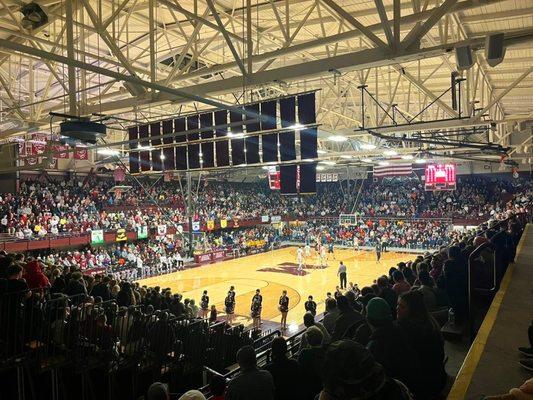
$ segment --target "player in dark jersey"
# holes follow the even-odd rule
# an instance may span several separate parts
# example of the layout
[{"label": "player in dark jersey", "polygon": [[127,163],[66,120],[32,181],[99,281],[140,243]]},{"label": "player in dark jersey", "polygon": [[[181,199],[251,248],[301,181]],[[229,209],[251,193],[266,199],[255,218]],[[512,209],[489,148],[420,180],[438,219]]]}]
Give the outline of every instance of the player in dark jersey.
[{"label": "player in dark jersey", "polygon": [[251,316],[253,320],[253,328],[256,329],[260,329],[261,322],[262,300],[262,296],[260,293],[260,289],[257,289],[255,294],[252,299],[251,310]]},{"label": "player in dark jersey", "polygon": [[226,323],[230,324],[233,322],[235,315],[235,295],[234,286],[231,286],[225,299]]},{"label": "player in dark jersey", "polygon": [[200,318],[205,319],[208,317],[209,309],[209,298],[207,290],[204,290],[201,298],[200,305]]},{"label": "player in dark jersey", "polygon": [[282,295],[279,300],[279,310],[281,313],[281,330],[285,330],[287,327],[287,322],[286,322],[289,309],[289,298],[287,295],[287,291],[283,289]]},{"label": "player in dark jersey", "polygon": [[316,302],[314,302],[313,297],[314,296],[310,295],[304,305],[305,307],[306,312],[310,312],[313,316],[316,316],[316,312],[317,306]]},{"label": "player in dark jersey", "polygon": [[375,248],[376,255],[377,259],[377,263],[381,262],[380,261],[382,249],[381,243],[379,242],[377,242]]}]

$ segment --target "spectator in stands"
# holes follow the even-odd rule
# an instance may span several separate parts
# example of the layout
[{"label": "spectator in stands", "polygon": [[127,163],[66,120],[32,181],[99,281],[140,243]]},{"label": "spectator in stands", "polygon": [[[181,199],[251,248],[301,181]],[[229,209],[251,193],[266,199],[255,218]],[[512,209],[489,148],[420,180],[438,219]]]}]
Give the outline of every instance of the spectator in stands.
[{"label": "spectator in stands", "polygon": [[11,264],[7,269],[6,275],[6,279],[0,279],[0,295],[15,294],[26,292],[28,293],[28,296],[32,293],[28,291],[28,286],[27,282],[22,277],[23,268],[17,264]]},{"label": "spectator in stands", "polygon": [[397,294],[391,287],[388,279],[385,275],[377,279],[378,291],[377,296],[383,298],[388,304],[392,314],[392,317],[395,318],[396,316],[396,310],[395,312],[397,301]]},{"label": "spectator in stands", "polygon": [[296,360],[287,358],[287,343],[283,337],[276,337],[271,344],[271,357],[272,361],[264,368],[272,375],[275,389],[275,394],[274,398],[277,400],[291,400],[300,398],[300,389],[303,383],[301,377],[298,363]]},{"label": "spectator in stands", "polygon": [[437,297],[436,292],[434,287],[434,283],[427,270],[421,270],[418,276],[418,290],[423,296],[423,300],[426,308],[431,312],[437,309]]},{"label": "spectator in stands", "polygon": [[398,296],[402,294],[403,293],[408,292],[411,288],[411,286],[405,279],[403,272],[397,270],[393,272],[392,277],[394,281],[394,284],[392,288]]},{"label": "spectator in stands", "polygon": [[[303,319],[304,325],[308,330],[309,328],[315,326],[320,329],[323,335],[323,339],[322,346],[326,347],[329,343],[331,338],[327,330],[322,323],[316,322],[314,317],[311,312],[306,312]],[[302,335],[300,346],[300,351],[305,348],[309,347],[307,336],[307,331]]]},{"label": "spectator in stands", "polygon": [[333,298],[329,298],[325,300],[326,306],[326,311],[322,322],[329,334],[333,335],[334,330],[337,319],[339,315],[339,311],[338,309],[336,300]]},{"label": "spectator in stands", "polygon": [[440,332],[440,327],[435,319],[431,317],[426,306],[423,293],[417,289],[400,295],[397,308],[398,322],[399,326],[404,330],[411,345],[414,349],[417,357],[420,362],[420,374],[416,392],[419,398],[432,398],[441,392],[446,384],[447,376],[444,366],[444,341]]},{"label": "spectator in stands", "polygon": [[412,391],[417,390],[418,378],[420,371],[418,358],[405,333],[393,320],[392,313],[388,304],[384,299],[378,297],[370,300],[366,308],[366,319],[372,331],[367,347],[372,354],[375,360],[383,366],[388,376],[400,380]]},{"label": "spectator in stands", "polygon": [[387,376],[382,366],[375,361],[371,353],[358,343],[348,340],[342,340],[334,343],[329,347],[325,357],[323,372],[324,387],[319,397],[320,400],[360,399],[371,400],[408,400],[412,399],[408,389],[403,383]]},{"label": "spectator in stands", "polygon": [[230,381],[226,394],[225,400],[270,400],[274,399],[275,390],[272,375],[267,371],[258,369],[257,366],[255,350],[252,346],[243,346],[237,353],[237,361],[240,367],[240,373]]},{"label": "spectator in stands", "polygon": [[457,246],[451,246],[448,250],[448,260],[445,261],[443,269],[444,276],[445,278],[446,290],[451,305],[455,313],[455,322],[459,325],[463,322],[466,316],[468,304],[468,284],[467,261],[461,254],[461,249]]},{"label": "spectator in stands", "polygon": [[332,341],[339,340],[346,337],[351,337],[356,330],[358,325],[363,321],[361,314],[353,309],[350,305],[348,299],[342,295],[337,298],[337,306],[339,310],[339,315],[336,321],[332,337]]},{"label": "spectator in stands", "polygon": [[91,295],[95,297],[97,296],[101,297],[103,302],[110,300],[111,298],[111,294],[109,286],[110,279],[109,276],[103,276],[100,282],[99,282],[93,287],[91,291]]},{"label": "spectator in stands", "polygon": [[25,269],[23,276],[27,283],[30,289],[43,289],[50,286],[49,280],[43,272],[41,264],[38,260],[35,259],[30,261],[26,264]]},{"label": "spectator in stands", "polygon": [[[68,296],[82,296],[82,297],[87,295],[87,291],[83,277],[81,272],[78,271],[71,274],[70,280],[69,280],[65,289],[65,294]],[[76,301],[81,301],[84,299],[79,299]]]},{"label": "spectator in stands", "polygon": [[319,393],[322,388],[322,380],[323,364],[325,355],[325,351],[322,345],[323,339],[322,331],[317,326],[312,326],[306,330],[308,347],[301,350],[298,357],[298,362],[302,376],[302,379],[305,384],[303,388],[304,398],[308,399],[312,399]]},{"label": "spectator in stands", "polygon": [[121,306],[128,307],[136,304],[136,300],[130,283],[128,282],[123,282],[120,286],[120,290],[117,295],[116,300],[118,305]]}]

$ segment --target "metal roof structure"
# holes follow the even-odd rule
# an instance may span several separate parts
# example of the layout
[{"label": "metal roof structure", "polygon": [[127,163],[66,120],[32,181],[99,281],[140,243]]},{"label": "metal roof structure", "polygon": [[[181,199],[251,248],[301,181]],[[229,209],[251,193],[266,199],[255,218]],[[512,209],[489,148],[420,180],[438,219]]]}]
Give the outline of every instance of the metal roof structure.
[{"label": "metal roof structure", "polygon": [[[531,135],[533,122],[533,3],[529,0],[184,0],[37,0],[31,3],[12,0],[0,0],[0,140],[38,129],[50,129],[50,112],[93,117],[105,115],[115,131],[108,139],[108,145],[124,139],[124,127],[135,122],[148,122],[217,106],[227,106],[310,90],[317,90],[317,121],[320,125],[319,143],[322,158],[349,161],[383,154],[383,147],[394,147],[400,155],[434,151],[449,156],[468,148],[447,145],[451,135],[461,135],[461,143],[476,142],[498,144],[509,148],[508,155],[520,165],[531,166],[532,152]],[[486,36],[503,32],[506,51],[504,61],[492,68],[488,63],[485,54]],[[473,66],[458,72],[455,49],[467,45],[472,49]],[[453,108],[450,88],[452,72],[461,82],[460,116],[457,107]],[[499,154],[480,151],[470,157],[499,159]],[[431,144],[420,140],[428,137],[440,144]],[[367,96],[362,109],[362,85]],[[480,125],[482,130],[467,131]]]}]

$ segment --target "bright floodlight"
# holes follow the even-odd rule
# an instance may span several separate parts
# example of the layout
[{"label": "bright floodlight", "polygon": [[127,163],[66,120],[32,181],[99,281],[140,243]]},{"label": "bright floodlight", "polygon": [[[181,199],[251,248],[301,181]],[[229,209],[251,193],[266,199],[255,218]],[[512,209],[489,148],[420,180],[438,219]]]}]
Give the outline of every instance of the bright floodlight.
[{"label": "bright floodlight", "polygon": [[398,154],[395,150],[385,150],[383,154],[387,156],[394,156]]},{"label": "bright floodlight", "polygon": [[418,164],[422,164],[426,163],[426,160],[422,158],[418,159],[414,162]]},{"label": "bright floodlight", "polygon": [[364,162],[367,163],[371,163],[374,161],[370,158],[364,158],[360,160]]},{"label": "bright floodlight", "polygon": [[361,143],[360,145],[361,149],[366,150],[372,150],[376,149],[377,146],[373,144],[365,143]]},{"label": "bright floodlight", "polygon": [[380,161],[378,164],[381,166],[386,166],[390,165],[390,163],[386,161]]},{"label": "bright floodlight", "polygon": [[345,136],[337,135],[332,135],[331,137],[330,135],[328,139],[331,141],[338,142],[343,142],[348,140]]},{"label": "bright floodlight", "polygon": [[412,160],[414,158],[413,155],[402,155],[401,158],[405,160]]},{"label": "bright floodlight", "polygon": [[121,153],[117,150],[108,148],[102,148],[97,150],[97,153],[102,155],[111,156],[115,156],[120,154]]}]

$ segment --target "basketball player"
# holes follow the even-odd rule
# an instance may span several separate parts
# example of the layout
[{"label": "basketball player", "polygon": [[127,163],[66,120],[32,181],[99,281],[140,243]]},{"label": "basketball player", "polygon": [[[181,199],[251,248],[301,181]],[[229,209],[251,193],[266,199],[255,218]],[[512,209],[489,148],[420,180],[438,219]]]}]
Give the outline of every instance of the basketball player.
[{"label": "basketball player", "polygon": [[200,308],[199,317],[203,319],[206,319],[208,315],[209,309],[209,298],[207,290],[204,290],[201,299],[200,304]]},{"label": "basketball player", "polygon": [[286,323],[288,311],[289,311],[289,298],[287,295],[287,291],[283,289],[282,295],[279,300],[279,310],[281,313],[281,330],[285,330],[287,327],[287,323]]},{"label": "basketball player", "polygon": [[174,255],[174,259],[176,266],[177,270],[183,270],[184,264],[184,262],[181,255],[179,251],[176,251]]},{"label": "basketball player", "polygon": [[227,295],[225,299],[225,303],[226,321],[230,326],[234,319],[235,303],[235,293],[231,290],[229,290]]},{"label": "basketball player", "polygon": [[136,264],[138,271],[140,274],[141,278],[144,278],[145,276],[145,271],[143,267],[143,261],[139,253],[136,258]]},{"label": "basketball player", "polygon": [[253,320],[253,328],[256,329],[260,329],[261,322],[262,300],[262,296],[260,293],[260,289],[257,289],[255,294],[252,299],[251,308],[251,316]]},{"label": "basketball player", "polygon": [[167,272],[167,258],[165,253],[161,253],[159,260],[160,266],[160,273],[164,273]]},{"label": "basketball player", "polygon": [[336,260],[334,253],[334,244],[333,240],[329,243],[328,250],[328,254],[332,254],[333,258],[333,260]]},{"label": "basketball player", "polygon": [[311,255],[311,245],[310,247],[309,242],[307,242],[305,246],[305,255],[306,259],[310,257]]},{"label": "basketball player", "polygon": [[305,308],[306,312],[310,312],[313,316],[316,316],[316,311],[317,305],[315,301],[314,303],[313,297],[311,294],[308,298],[308,301],[305,302]]},{"label": "basketball player", "polygon": [[377,259],[377,263],[380,263],[381,254],[382,248],[381,244],[378,240],[375,247],[375,250]]},{"label": "basketball player", "polygon": [[298,272],[301,272],[303,269],[303,262],[304,264],[303,257],[303,251],[302,247],[298,247],[297,252],[297,258],[298,268]]},{"label": "basketball player", "polygon": [[358,237],[354,235],[353,242],[354,249],[357,253],[360,249],[359,244],[359,239]]},{"label": "basketball player", "polygon": [[346,264],[345,266],[341,260],[339,267],[337,275],[339,276],[340,280],[340,287],[341,289],[345,289],[347,285],[347,271]]},{"label": "basketball player", "polygon": [[320,248],[320,263],[321,267],[327,267],[327,259],[326,248],[323,244]]}]

